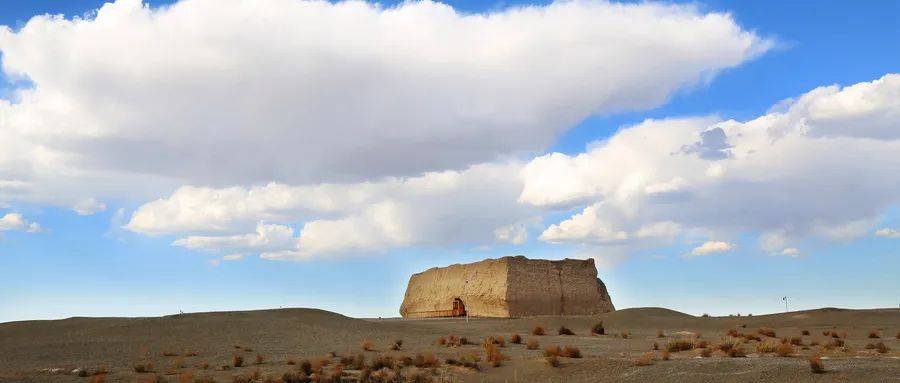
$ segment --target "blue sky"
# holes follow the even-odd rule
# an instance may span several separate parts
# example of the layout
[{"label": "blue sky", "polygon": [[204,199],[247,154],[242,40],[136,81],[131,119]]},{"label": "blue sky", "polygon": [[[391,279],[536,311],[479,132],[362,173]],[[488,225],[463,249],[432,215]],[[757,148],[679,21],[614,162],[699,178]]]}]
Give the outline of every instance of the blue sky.
[{"label": "blue sky", "polygon": [[[790,296],[792,310],[831,306],[855,308],[894,307],[900,302],[900,237],[874,234],[877,229],[900,229],[896,177],[885,171],[884,188],[858,186],[858,199],[824,199],[792,194],[786,197],[784,216],[834,218],[830,211],[858,209],[867,213],[839,218],[869,220],[864,234],[828,239],[812,234],[818,229],[801,230],[793,220],[774,229],[757,222],[783,221],[766,216],[711,235],[705,224],[730,221],[714,213],[693,215],[678,223],[698,229],[661,243],[613,243],[597,238],[552,241],[538,239],[543,231],[572,217],[600,199],[533,207],[507,215],[527,229],[527,240],[505,243],[486,241],[475,230],[479,220],[492,220],[489,214],[452,219],[438,208],[442,200],[427,200],[424,210],[434,209],[442,214],[414,216],[418,219],[459,222],[427,242],[408,238],[360,239],[359,245],[348,251],[275,261],[258,257],[260,252],[284,250],[268,248],[261,250],[207,245],[173,245],[173,241],[193,236],[220,236],[194,227],[174,229],[134,223],[138,211],[157,199],[165,200],[183,185],[214,188],[259,186],[274,181],[291,185],[316,185],[322,182],[379,183],[387,177],[414,177],[424,173],[512,159],[527,163],[554,151],[575,157],[630,126],[651,119],[709,116],[746,122],[763,115],[782,100],[800,96],[818,87],[870,82],[897,71],[900,63],[900,30],[895,22],[900,6],[893,2],[867,2],[850,6],[840,2],[753,2],[694,1],[698,13],[729,13],[740,28],[772,43],[765,52],[717,69],[718,74],[708,81],[679,87],[661,102],[641,102],[625,111],[597,107],[586,113],[558,118],[568,124],[552,131],[538,149],[497,145],[498,150],[466,160],[437,160],[444,152],[410,153],[423,163],[411,165],[391,157],[365,157],[381,148],[349,134],[337,138],[359,155],[352,168],[327,168],[343,161],[309,156],[310,167],[300,176],[283,169],[240,178],[192,175],[192,162],[150,164],[149,157],[129,157],[128,146],[129,140],[164,140],[152,135],[128,135],[87,148],[101,152],[116,144],[125,149],[87,163],[114,162],[66,179],[75,171],[69,168],[60,182],[46,180],[54,173],[27,174],[0,158],[0,181],[24,179],[37,190],[0,195],[0,217],[13,213],[40,225],[41,231],[15,230],[0,231],[0,268],[9,276],[0,283],[0,321],[78,316],[140,316],[199,311],[256,309],[278,307],[315,307],[361,317],[396,316],[409,274],[432,267],[512,254],[551,258],[587,255],[596,257],[616,307],[662,306],[694,314],[765,313],[783,310],[782,295]],[[0,22],[18,32],[33,15],[45,14],[82,15],[98,7],[103,1],[0,1]],[[259,220],[289,226],[297,234],[306,222],[354,216],[354,206],[320,213],[296,212],[291,216]],[[447,3],[466,13],[501,12],[517,5],[538,3],[463,1]],[[12,79],[0,72],[0,98],[18,102],[17,92],[34,86],[29,79]],[[54,66],[44,74],[39,58],[14,65],[47,80],[37,87],[57,85]],[[90,95],[102,94],[106,88],[91,81],[105,72],[86,70],[77,87],[59,87],[66,90],[92,87]],[[705,241],[728,243],[728,251],[694,257],[684,256]],[[863,173],[883,171],[876,162],[858,162],[851,147],[847,158],[835,159]],[[812,167],[806,174],[823,174],[825,185],[846,183],[840,169]],[[792,233],[777,250],[760,247],[761,237],[780,230]],[[71,206],[83,197],[96,197],[105,207],[81,216]],[[453,197],[453,204],[485,213],[493,203]],[[455,145],[444,136],[431,136],[426,132],[411,140],[422,146],[432,137],[442,146]],[[14,131],[20,119],[6,118],[0,108],[0,140],[4,129]],[[466,192],[479,195],[502,187],[478,183]],[[198,154],[186,157],[200,161],[217,157],[196,144]],[[301,163],[285,154],[259,163]],[[180,121],[188,126],[223,123],[200,118]],[[0,37],[1,59],[22,53],[11,45],[7,52]],[[810,199],[816,209],[791,210],[791,205]],[[224,236],[253,232],[253,222],[228,232]],[[782,249],[800,248],[801,257],[776,256]],[[316,139],[325,133],[284,137],[282,141]],[[260,151],[247,150],[233,155],[251,162]],[[107,115],[129,110],[87,105],[88,110],[104,110]],[[173,179],[147,170],[172,166]],[[138,164],[131,169],[114,163],[126,157]],[[327,121],[358,109],[349,108],[324,117]],[[316,87],[314,79],[302,78],[297,87]],[[885,145],[897,145],[897,133],[888,133]],[[869,206],[866,193],[875,193],[880,204]],[[239,261],[221,260],[221,256],[241,252]],[[138,95],[130,108],[156,95]],[[454,105],[425,105],[432,113]],[[172,77],[182,84],[193,84],[194,78]],[[217,135],[212,131],[193,137],[200,140]],[[147,149],[152,156],[165,157],[167,152]],[[170,145],[176,152],[196,147]],[[568,108],[552,105],[547,114]],[[237,83],[241,90],[253,87],[251,83]],[[84,51],[69,51],[69,55],[91,55]],[[111,91],[105,97],[128,97]],[[312,198],[312,192],[303,191],[300,198]],[[397,156],[398,145],[386,151]],[[772,189],[793,184],[772,183]],[[371,129],[391,129],[374,123]],[[174,58],[171,65],[188,65]],[[326,85],[318,94],[331,92]],[[36,51],[55,47],[35,46]]]}]

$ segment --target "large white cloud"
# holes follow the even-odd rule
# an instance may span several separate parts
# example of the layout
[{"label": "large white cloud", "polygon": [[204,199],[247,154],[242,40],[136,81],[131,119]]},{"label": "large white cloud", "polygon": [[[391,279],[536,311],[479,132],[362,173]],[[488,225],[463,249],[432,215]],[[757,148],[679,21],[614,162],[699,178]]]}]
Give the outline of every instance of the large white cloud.
[{"label": "large white cloud", "polygon": [[326,182],[353,182],[463,168],[511,154],[539,151],[552,142],[556,135],[589,115],[657,106],[679,89],[708,79],[718,71],[741,63],[768,49],[772,43],[740,28],[728,14],[700,12],[696,7],[656,3],[620,4],[586,0],[507,9],[485,13],[463,14],[446,5],[427,1],[405,3],[389,9],[365,2],[190,0],[159,8],[146,7],[138,0],[119,0],[101,7],[92,18],[34,17],[19,30],[0,28],[3,71],[9,76],[27,78],[33,86],[15,91],[15,102],[0,101],[0,179],[29,183],[30,191],[6,197],[60,199],[68,206],[88,197],[161,195],[182,184],[218,187],[276,182],[293,185]]},{"label": "large white cloud", "polygon": [[842,88],[835,86],[818,88],[792,101],[784,102],[762,117],[744,122],[697,118],[650,120],[625,129],[605,141],[593,144],[587,152],[573,156],[555,153],[536,158],[523,168],[524,188],[518,200],[537,206],[585,206],[582,212],[546,229],[540,238],[550,242],[577,243],[618,243],[632,238],[648,225],[670,222],[677,228],[725,238],[742,233],[760,233],[760,247],[771,253],[798,257],[800,250],[791,243],[808,235],[846,241],[868,234],[888,208],[900,202],[900,113],[900,75],[890,74],[879,79]]}]

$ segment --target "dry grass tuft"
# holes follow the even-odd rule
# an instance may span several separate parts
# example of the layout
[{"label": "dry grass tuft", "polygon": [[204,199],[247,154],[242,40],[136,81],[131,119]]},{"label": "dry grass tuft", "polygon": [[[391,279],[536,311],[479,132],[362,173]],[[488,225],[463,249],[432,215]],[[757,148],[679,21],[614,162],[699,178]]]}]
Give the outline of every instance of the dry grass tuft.
[{"label": "dry grass tuft", "polygon": [[738,346],[732,348],[726,352],[727,355],[732,358],[742,357],[746,357],[746,354],[742,346],[738,345]]},{"label": "dry grass tuft", "polygon": [[659,346],[658,342],[654,342],[652,348],[654,350],[659,350]]},{"label": "dry grass tuft", "polygon": [[777,348],[779,347],[780,343],[774,340],[767,340],[767,341],[756,344],[756,349],[758,353],[763,354],[768,353],[772,353],[776,352]]},{"label": "dry grass tuft", "polygon": [[660,353],[661,359],[666,361],[670,360],[670,353],[669,351],[664,349]]},{"label": "dry grass tuft", "polygon": [[758,328],[758,333],[762,335],[774,338],[776,337],[776,333],[773,328],[763,327],[759,329]]},{"label": "dry grass tuft", "polygon": [[307,375],[310,375],[312,372],[312,363],[307,359],[302,359],[298,367],[298,369],[302,372]]},{"label": "dry grass tuft", "polygon": [[824,373],[825,369],[820,356],[818,355],[814,355],[809,358],[809,360],[810,368],[812,373]]},{"label": "dry grass tuft", "polygon": [[87,381],[90,383],[104,383],[105,381],[105,374],[103,375],[95,375],[91,377],[92,378]]},{"label": "dry grass tuft", "polygon": [[557,368],[561,365],[560,361],[558,357],[554,355],[550,356],[546,356],[545,359],[551,367]]},{"label": "dry grass tuft", "polygon": [[564,346],[560,354],[560,356],[570,358],[582,358],[582,354],[579,348],[569,345],[565,345],[567,346]]},{"label": "dry grass tuft", "polygon": [[878,332],[873,330],[868,333],[868,338],[873,339],[879,339],[880,337],[878,333]]},{"label": "dry grass tuft", "polygon": [[544,356],[558,356],[560,355],[562,351],[560,347],[555,345],[550,345],[552,346],[547,346],[544,351]]},{"label": "dry grass tuft", "polygon": [[706,358],[711,357],[713,352],[712,349],[706,348],[704,348],[700,350],[700,356]]},{"label": "dry grass tuft", "polygon": [[794,354],[794,346],[789,343],[781,343],[781,344],[777,346],[775,352],[778,356],[783,357],[788,357]]},{"label": "dry grass tuft", "polygon": [[745,334],[739,334],[746,342],[755,341],[760,342],[758,341],[762,341],[761,337],[755,334],[749,333]]},{"label": "dry grass tuft", "polygon": [[808,336],[810,335],[810,331],[806,330],[802,330],[801,334],[804,336]]},{"label": "dry grass tuft", "polygon": [[884,342],[879,341],[879,342],[874,344],[870,343],[865,346],[866,349],[873,349],[880,353],[884,354],[890,351],[890,348],[883,343]]},{"label": "dry grass tuft", "polygon": [[398,339],[394,341],[389,348],[391,349],[389,350],[397,351],[401,350],[403,342],[403,340],[402,339]]},{"label": "dry grass tuft", "polygon": [[657,338],[665,338],[666,336],[662,329],[658,329],[657,332]]},{"label": "dry grass tuft", "polygon": [[445,337],[441,336],[437,338],[434,343],[438,345],[443,346],[447,345],[447,340]]},{"label": "dry grass tuft", "polygon": [[231,365],[234,367],[242,367],[244,363],[243,357],[239,355],[233,355]]},{"label": "dry grass tuft", "polygon": [[178,356],[180,355],[176,352],[172,351],[163,351],[161,354],[161,356],[167,357]]},{"label": "dry grass tuft", "polygon": [[366,340],[361,343],[361,348],[365,351],[374,351],[374,343],[370,340]]},{"label": "dry grass tuft", "polygon": [[282,382],[287,383],[306,383],[310,381],[310,380],[307,374],[303,372],[292,372],[288,371],[290,372],[285,372],[282,376]]},{"label": "dry grass tuft", "polygon": [[600,322],[594,325],[591,330],[591,334],[596,335],[605,335],[605,329],[602,321],[600,321]]},{"label": "dry grass tuft", "polygon": [[255,363],[256,365],[260,365],[264,363],[265,362],[265,358],[263,355],[259,354],[257,354],[255,358]]},{"label": "dry grass tuft", "polygon": [[626,339],[628,339],[630,335],[631,334],[627,331],[624,331],[620,333],[621,338]]},{"label": "dry grass tuft", "polygon": [[790,339],[790,343],[793,345],[797,346],[801,346],[803,345],[801,337],[791,337]]},{"label": "dry grass tuft", "polygon": [[539,348],[540,346],[538,341],[534,339],[529,339],[526,344],[526,348],[530,350],[535,350]]},{"label": "dry grass tuft", "polygon": [[537,326],[533,328],[531,334],[537,336],[541,336],[545,335],[545,329],[541,326]]},{"label": "dry grass tuft", "polygon": [[500,349],[496,344],[486,344],[484,348],[486,356],[485,355],[485,360],[490,363],[494,367],[499,367],[502,363],[505,358]]},{"label": "dry grass tuft", "polygon": [[372,360],[371,367],[372,370],[379,370],[384,368],[389,369],[394,369],[395,362],[393,358],[389,356],[385,355],[378,355]]},{"label": "dry grass tuft", "polygon": [[677,352],[690,350],[694,348],[694,340],[683,338],[678,340],[674,340],[667,343],[665,349],[669,352]]},{"label": "dry grass tuft", "polygon": [[570,329],[564,326],[560,326],[558,330],[558,334],[561,335],[576,335]]},{"label": "dry grass tuft", "polygon": [[518,333],[514,334],[510,337],[510,343],[517,344],[521,344],[522,342],[522,338]]},{"label": "dry grass tuft", "polygon": [[133,370],[137,373],[149,373],[153,371],[153,366],[154,368],[153,362],[149,361],[146,362],[138,363],[137,363],[133,365]]},{"label": "dry grass tuft", "polygon": [[648,352],[646,353],[645,353],[641,356],[635,359],[632,363],[633,366],[648,366],[654,364],[654,362],[653,353],[649,352]]}]

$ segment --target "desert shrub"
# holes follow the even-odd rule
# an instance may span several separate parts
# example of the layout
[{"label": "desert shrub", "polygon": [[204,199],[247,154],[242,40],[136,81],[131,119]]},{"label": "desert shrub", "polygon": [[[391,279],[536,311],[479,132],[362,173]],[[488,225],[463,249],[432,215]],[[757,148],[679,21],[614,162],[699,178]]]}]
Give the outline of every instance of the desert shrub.
[{"label": "desert shrub", "polygon": [[179,356],[180,355],[176,352],[172,351],[164,351],[160,354],[165,357]]},{"label": "desert shrub", "polygon": [[232,376],[232,383],[252,383],[252,381],[249,377],[242,375],[238,374],[240,375],[236,375]]},{"label": "desert shrub", "polygon": [[330,357],[326,356],[322,357],[316,358],[315,359],[311,361],[311,367],[313,371],[315,371],[320,372],[324,367],[330,365],[331,361]]},{"label": "desert shrub", "polygon": [[550,356],[546,356],[545,359],[550,366],[555,368],[560,366],[561,364],[559,359],[557,355],[552,355]]},{"label": "desert shrub", "polygon": [[165,383],[168,381],[161,375],[154,375],[150,376],[147,376],[139,378],[138,381],[140,383]]},{"label": "desert shrub", "polygon": [[203,370],[208,370],[210,366],[208,362],[206,361],[202,361],[197,364],[197,367]]},{"label": "desert shrub", "polygon": [[[458,347],[466,343],[466,338],[461,338],[454,335],[449,335],[446,339],[445,345],[448,347]],[[439,344],[440,340],[439,339],[435,341]]]},{"label": "desert shrub", "polygon": [[742,336],[747,342],[752,341],[762,341],[761,337],[755,334],[749,333],[745,334],[738,334]]},{"label": "desert shrub", "polygon": [[506,344],[505,339],[503,336],[499,336],[495,338],[494,339],[494,344],[498,345],[500,347],[505,347]]},{"label": "desert shrub", "polygon": [[447,340],[445,337],[441,336],[437,338],[434,343],[437,345],[444,346],[447,344]]},{"label": "desert shrub", "polygon": [[713,356],[712,355],[712,350],[708,348],[702,348],[700,352],[700,356],[705,358]]},{"label": "desert shrub", "polygon": [[396,372],[390,369],[386,368],[380,368],[382,369],[375,370],[370,373],[370,377],[369,381],[383,383],[395,382],[398,381],[398,376]]},{"label": "desert shrub", "polygon": [[571,358],[582,358],[582,355],[580,349],[574,346],[573,346],[568,345],[564,346],[561,353],[560,352],[560,356]]},{"label": "desert shrub", "polygon": [[657,338],[665,338],[665,335],[662,329],[658,329],[657,332]]},{"label": "desert shrub", "polygon": [[101,375],[95,375],[90,378],[92,379],[89,379],[89,383],[104,383],[105,381],[105,374]]},{"label": "desert shrub", "polygon": [[779,347],[779,343],[773,340],[767,340],[767,341],[756,344],[756,348],[757,352],[763,354],[768,353],[772,353],[776,352],[777,348]]},{"label": "desert shrub", "polygon": [[592,334],[597,335],[605,335],[605,330],[604,325],[602,321],[600,321],[592,327],[591,332]]},{"label": "desert shrub", "polygon": [[427,370],[417,368],[413,368],[405,372],[402,380],[406,383],[432,383],[434,379],[431,373]]},{"label": "desert shrub", "polygon": [[874,344],[870,343],[865,346],[866,349],[873,349],[877,351],[879,353],[886,353],[891,350],[883,342],[879,341],[879,342]]},{"label": "desert shrub", "polygon": [[[205,376],[199,376],[194,378],[193,383],[216,383],[215,379],[212,377],[204,375]],[[285,382],[288,383],[300,383],[298,382]]]},{"label": "desert shrub", "polygon": [[844,340],[839,338],[833,338],[826,344],[826,348],[830,349],[843,347],[845,344]]},{"label": "desert shrub", "polygon": [[490,363],[495,367],[499,367],[502,363],[505,358],[500,349],[496,344],[487,344],[485,347],[486,361]]},{"label": "desert shrub", "polygon": [[296,365],[297,363],[297,361],[296,360],[292,358],[288,358],[286,361],[286,364],[289,365]]},{"label": "desert shrub", "polygon": [[705,340],[695,340],[694,343],[694,348],[707,348],[709,344],[710,343]]},{"label": "desert shrub", "polygon": [[401,345],[400,345],[396,343],[392,343],[389,347],[389,349],[393,351],[397,351],[401,350]]},{"label": "desert shrub", "polygon": [[510,343],[517,344],[521,344],[522,342],[522,338],[518,333],[514,334],[510,337]]},{"label": "desert shrub", "polygon": [[791,356],[794,352],[794,346],[789,343],[781,343],[781,344],[777,346],[775,352],[778,356],[782,357],[786,357]]},{"label": "desert shrub", "polygon": [[659,350],[659,346],[658,342],[654,342],[652,348],[654,350]]},{"label": "desert shrub", "polygon": [[670,352],[667,350],[665,349],[660,352],[661,361],[662,360],[666,361],[670,360]]},{"label": "desert shrub", "polygon": [[253,370],[248,377],[253,381],[256,381],[260,380],[261,376],[261,372],[260,369],[257,368]]},{"label": "desert shrub", "polygon": [[434,356],[436,355],[429,353],[417,353],[413,361],[413,366],[422,368],[431,367],[437,367],[441,364],[439,359]]},{"label": "desert shrub", "polygon": [[868,333],[868,338],[872,339],[876,339],[880,338],[878,332],[873,330]]},{"label": "desert shrub", "polygon": [[804,336],[808,336],[810,335],[810,331],[806,330],[802,330],[801,334]]},{"label": "desert shrub", "polygon": [[897,338],[895,339],[900,339],[900,332],[898,332],[895,337]]},{"label": "desert shrub", "polygon": [[810,368],[812,373],[824,373],[825,369],[820,356],[816,355],[812,355],[809,359]]},{"label": "desert shrub", "polygon": [[821,343],[819,341],[815,340],[810,342],[810,346],[817,346]]},{"label": "desert shrub", "polygon": [[545,329],[541,326],[535,326],[532,330],[531,334],[537,336],[541,336],[545,335]]},{"label": "desert shrub", "polygon": [[797,346],[801,346],[802,344],[802,338],[800,337],[791,337],[790,340],[790,344]]},{"label": "desert shrub", "polygon": [[685,351],[690,350],[694,348],[694,343],[691,339],[683,338],[678,340],[674,340],[667,343],[665,349],[669,352],[674,352]]},{"label": "desert shrub", "polygon": [[312,374],[312,363],[307,359],[305,359],[300,362],[298,369],[306,375],[308,375]]},{"label": "desert shrub", "polygon": [[533,339],[529,339],[526,344],[526,348],[530,350],[535,350],[539,348],[539,343],[537,340]]},{"label": "desert shrub", "polygon": [[765,336],[772,337],[776,337],[776,333],[773,328],[763,327],[759,329],[758,328],[758,333]]},{"label": "desert shrub", "polygon": [[285,383],[308,383],[310,380],[307,374],[303,372],[285,372],[282,376],[282,381]]},{"label": "desert shrub", "polygon": [[822,335],[827,337],[831,335],[831,331],[827,331],[827,330],[822,332]]},{"label": "desert shrub", "polygon": [[555,345],[550,345],[552,346],[547,346],[544,351],[544,356],[559,356],[561,352],[561,348],[560,347]]},{"label": "desert shrub", "polygon": [[742,340],[739,338],[724,338],[720,344],[718,344],[716,348],[726,353],[733,348],[738,347],[742,344]]},{"label": "desert shrub", "polygon": [[232,366],[237,367],[242,367],[244,363],[243,357],[239,355],[233,355],[232,360]]},{"label": "desert shrub", "polygon": [[560,326],[558,330],[558,334],[561,335],[576,335],[570,329],[564,326]]},{"label": "desert shrub", "polygon": [[367,351],[373,351],[374,349],[374,343],[370,340],[366,340],[362,342],[361,345],[362,350]]},{"label": "desert shrub", "polygon": [[371,366],[372,370],[389,369],[394,369],[395,362],[393,358],[387,355],[377,355],[372,361]]},{"label": "desert shrub", "polygon": [[738,345],[734,347],[733,347],[726,352],[727,355],[732,358],[743,357],[747,356],[746,355],[742,346]]},{"label": "desert shrub", "polygon": [[259,354],[257,354],[255,358],[255,364],[260,365],[264,363],[265,362],[265,358],[263,355]]},{"label": "desert shrub", "polygon": [[133,370],[137,373],[149,373],[153,371],[153,362],[147,361],[148,362],[137,363],[133,365]]},{"label": "desert shrub", "polygon": [[630,333],[626,331],[624,331],[620,333],[621,338],[626,339],[628,339],[630,335]]},{"label": "desert shrub", "polygon": [[344,366],[340,364],[337,364],[331,371],[329,375],[330,380],[333,382],[341,382],[341,378],[343,375]]},{"label": "desert shrub", "polygon": [[727,329],[726,335],[732,337],[741,337],[742,335],[735,329],[729,329],[728,331]]},{"label": "desert shrub", "polygon": [[653,360],[653,355],[651,352],[647,352],[642,355],[634,360],[632,363],[633,366],[648,366],[654,364]]}]

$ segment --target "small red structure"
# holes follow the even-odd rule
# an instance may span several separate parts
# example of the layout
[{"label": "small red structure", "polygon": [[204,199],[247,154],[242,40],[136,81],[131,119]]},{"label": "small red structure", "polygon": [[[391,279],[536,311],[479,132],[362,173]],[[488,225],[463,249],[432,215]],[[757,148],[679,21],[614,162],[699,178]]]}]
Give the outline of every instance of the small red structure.
[{"label": "small red structure", "polygon": [[466,316],[466,311],[465,306],[461,299],[457,298],[455,298],[452,305],[452,316],[456,317],[465,316]]}]

